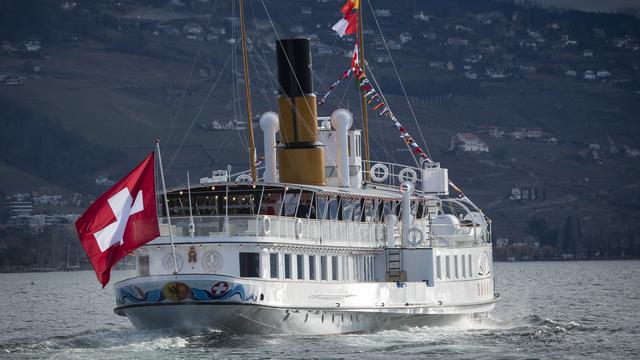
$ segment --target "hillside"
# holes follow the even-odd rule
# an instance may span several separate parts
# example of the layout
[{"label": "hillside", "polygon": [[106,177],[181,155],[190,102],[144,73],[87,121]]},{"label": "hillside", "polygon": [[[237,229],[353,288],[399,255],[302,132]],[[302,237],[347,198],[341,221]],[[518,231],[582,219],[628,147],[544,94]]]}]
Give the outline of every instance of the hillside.
[{"label": "hillside", "polygon": [[[639,56],[640,20],[624,15],[550,11],[535,6],[525,7],[502,2],[458,0],[454,1],[373,3],[372,9],[390,11],[376,15],[385,37],[379,33],[371,12],[366,8],[367,33],[366,56],[394,111],[420,144],[424,140],[433,157],[449,169],[451,177],[494,219],[494,238],[510,238],[512,243],[547,245],[563,252],[631,254],[640,248],[640,241],[631,229],[640,218],[640,161],[633,150],[640,148],[640,63]],[[0,21],[0,75],[19,78],[21,85],[0,84],[0,111],[4,122],[0,135],[0,192],[4,195],[46,189],[95,196],[101,192],[94,179],[103,173],[116,180],[153,148],[155,139],[161,139],[170,184],[184,184],[187,169],[195,180],[229,164],[237,171],[247,168],[246,131],[213,131],[202,128],[214,121],[245,120],[236,11],[225,1],[142,1],[74,3],[37,6],[37,0],[1,5],[14,17]],[[247,17],[252,48],[250,65],[254,115],[275,109],[273,25],[281,37],[313,35],[315,88],[319,95],[349,66],[352,43],[336,37],[329,27],[339,18],[339,2],[314,1],[290,6],[289,2],[267,1],[268,16],[260,2],[247,2]],[[371,113],[372,157],[406,163],[411,161],[392,124]],[[359,102],[353,85],[344,83],[319,111],[326,116],[338,106],[346,106],[359,117]],[[489,147],[489,153],[450,152],[451,137],[462,132],[476,133]],[[530,189],[544,195],[533,200],[511,199],[513,187]],[[522,140],[510,135],[523,129],[539,129],[544,136]],[[590,80],[584,79],[588,71],[606,70],[609,75]],[[491,127],[502,129],[504,136],[494,138],[486,131]],[[28,51],[26,43],[37,39],[40,49]],[[394,63],[403,81],[402,87],[395,76]]]}]

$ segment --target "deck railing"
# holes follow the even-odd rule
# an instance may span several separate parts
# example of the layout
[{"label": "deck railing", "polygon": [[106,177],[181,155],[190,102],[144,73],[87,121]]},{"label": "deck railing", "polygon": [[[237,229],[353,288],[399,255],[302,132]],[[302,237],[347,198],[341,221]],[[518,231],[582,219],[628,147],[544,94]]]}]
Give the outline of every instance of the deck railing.
[{"label": "deck railing", "polygon": [[[382,248],[388,245],[401,246],[401,223],[395,224],[393,241],[387,241],[387,225],[380,223],[353,222],[338,220],[322,220],[266,215],[235,215],[233,216],[194,216],[192,220],[188,217],[172,217],[172,230],[178,242],[191,242],[191,230],[196,241],[238,241],[232,237],[260,237],[263,242],[279,241],[290,242],[300,245],[318,245],[375,248]],[[419,229],[424,234],[423,241],[414,246],[421,247],[452,247],[471,246],[490,242],[490,224],[462,227],[456,232],[448,233],[437,224],[431,224],[426,220],[418,220],[411,226]],[[160,218],[161,239],[157,242],[167,242],[169,233],[167,218]]]}]

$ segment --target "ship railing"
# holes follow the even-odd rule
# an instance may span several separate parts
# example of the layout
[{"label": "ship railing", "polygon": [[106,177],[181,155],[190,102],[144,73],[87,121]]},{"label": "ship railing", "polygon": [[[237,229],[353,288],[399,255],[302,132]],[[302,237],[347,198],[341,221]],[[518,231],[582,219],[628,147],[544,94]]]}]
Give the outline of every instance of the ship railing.
[{"label": "ship railing", "polygon": [[[234,215],[232,216],[211,216],[175,217],[171,218],[172,231],[178,242],[190,241],[191,236],[198,237],[197,241],[203,241],[203,237],[213,242],[242,236],[261,237],[261,241],[271,241],[275,238],[293,242],[297,244],[379,248],[385,245],[385,224],[370,222],[358,222],[335,220],[320,220],[292,217],[265,215]],[[168,222],[166,218],[160,218],[160,230],[161,236],[166,238],[169,234]]]},{"label": "ship railing", "polygon": [[[362,171],[363,178],[367,178],[368,174],[372,184],[399,188],[402,182],[407,181],[414,182],[416,191],[422,191],[422,168],[387,162],[377,161],[363,161],[364,166]],[[363,169],[371,169],[370,171],[365,170]]]}]

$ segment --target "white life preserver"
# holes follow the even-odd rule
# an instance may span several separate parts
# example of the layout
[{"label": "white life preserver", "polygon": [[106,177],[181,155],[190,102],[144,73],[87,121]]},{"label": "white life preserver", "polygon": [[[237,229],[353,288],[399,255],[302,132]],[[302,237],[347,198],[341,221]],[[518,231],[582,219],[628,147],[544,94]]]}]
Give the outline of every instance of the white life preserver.
[{"label": "white life preserver", "polygon": [[407,242],[408,246],[416,247],[421,244],[424,240],[424,233],[419,229],[415,227],[409,229],[407,236],[408,237]]},{"label": "white life preserver", "polygon": [[297,218],[295,224],[295,233],[296,239],[300,239],[302,237],[303,233],[303,224],[301,219]]},{"label": "white life preserver", "polygon": [[236,179],[235,181],[238,182],[252,182],[253,180],[251,176],[247,174],[240,174]]},{"label": "white life preserver", "polygon": [[416,183],[417,179],[417,173],[411,168],[403,168],[398,174],[399,180],[400,182],[409,181],[414,184]]},{"label": "white life preserver", "polygon": [[[389,175],[389,170],[387,166],[381,163],[377,163],[372,166],[369,171],[371,179],[375,182],[381,183],[387,180]],[[380,171],[380,173],[377,172]]]},{"label": "white life preserver", "polygon": [[267,235],[270,233],[271,223],[271,221],[269,217],[268,216],[264,216],[262,221],[263,231],[264,234]]}]

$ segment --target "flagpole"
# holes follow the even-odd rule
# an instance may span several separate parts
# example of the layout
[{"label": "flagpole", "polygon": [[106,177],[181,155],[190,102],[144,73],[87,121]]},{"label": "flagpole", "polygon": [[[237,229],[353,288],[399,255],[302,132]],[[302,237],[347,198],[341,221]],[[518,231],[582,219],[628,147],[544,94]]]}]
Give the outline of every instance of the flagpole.
[{"label": "flagpole", "polygon": [[174,275],[178,274],[177,262],[175,249],[173,232],[171,222],[170,211],[164,175],[161,154],[160,149],[159,140],[156,140],[156,151],[157,151],[160,170],[162,187],[163,187],[163,192],[166,212],[169,230],[170,241],[171,245],[173,259],[174,265]]},{"label": "flagpole", "polygon": [[[363,145],[364,149],[363,153],[365,162],[365,181],[370,181],[370,171],[369,140],[368,122],[367,105],[365,93],[361,91],[361,109],[363,125]],[[361,0],[359,5],[358,14],[358,39],[359,65],[362,72],[365,73],[364,46],[363,30],[364,2],[366,0]]]},{"label": "flagpole", "polygon": [[193,217],[192,204],[191,192],[190,187],[190,178],[189,171],[187,171],[187,185],[188,189],[189,209],[190,219],[189,228],[189,232],[191,237],[193,238],[194,236],[195,230],[195,226]]},{"label": "flagpole", "polygon": [[252,182],[255,186],[257,179],[257,172],[255,158],[255,149],[252,116],[251,102],[250,85],[248,64],[247,41],[245,28],[244,9],[243,0],[239,0],[241,35],[242,39],[243,61],[245,88],[246,107],[248,120],[249,144],[250,148],[249,151]]}]

